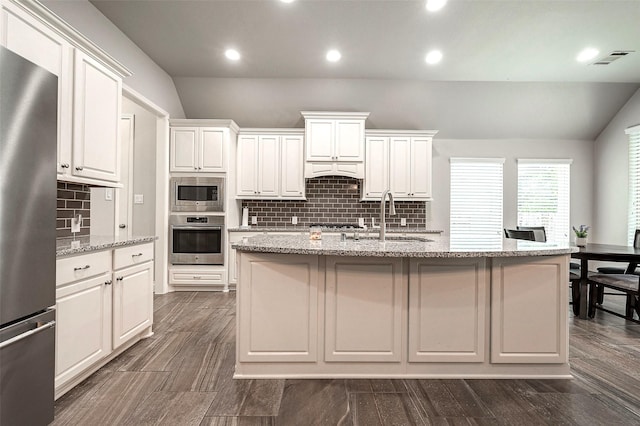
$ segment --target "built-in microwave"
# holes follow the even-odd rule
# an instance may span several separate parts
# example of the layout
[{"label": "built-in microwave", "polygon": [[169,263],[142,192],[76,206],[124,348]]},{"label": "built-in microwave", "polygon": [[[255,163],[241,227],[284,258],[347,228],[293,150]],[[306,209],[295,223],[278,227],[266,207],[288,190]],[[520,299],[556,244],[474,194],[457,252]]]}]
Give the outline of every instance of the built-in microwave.
[{"label": "built-in microwave", "polygon": [[170,186],[171,212],[224,212],[224,190],[225,182],[224,178],[218,177],[176,177],[171,179]]},{"label": "built-in microwave", "polygon": [[174,264],[217,265],[224,265],[225,233],[224,216],[220,216],[199,214],[200,215],[170,215],[169,223],[170,227],[169,239],[170,253],[170,263]]}]

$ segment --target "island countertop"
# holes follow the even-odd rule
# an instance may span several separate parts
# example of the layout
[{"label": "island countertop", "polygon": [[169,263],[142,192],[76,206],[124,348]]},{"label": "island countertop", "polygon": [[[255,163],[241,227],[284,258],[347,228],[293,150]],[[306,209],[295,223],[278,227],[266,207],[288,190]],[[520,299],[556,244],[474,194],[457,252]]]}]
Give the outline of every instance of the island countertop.
[{"label": "island countertop", "polygon": [[323,236],[322,240],[310,240],[307,235],[257,235],[232,244],[232,248],[241,251],[250,252],[315,255],[354,256],[381,257],[442,258],[489,257],[551,256],[569,254],[579,250],[568,244],[562,245],[510,239],[503,239],[501,244],[497,246],[462,244],[452,243],[449,236],[431,235],[427,238],[407,237],[396,238],[387,234],[387,241],[383,243],[376,238],[362,238],[358,240],[348,239],[342,242],[340,236]]},{"label": "island countertop", "polygon": [[120,237],[114,236],[107,236],[89,235],[85,236],[60,238],[56,239],[56,257],[66,256],[121,247],[146,243],[155,241],[158,237],[152,236]]}]

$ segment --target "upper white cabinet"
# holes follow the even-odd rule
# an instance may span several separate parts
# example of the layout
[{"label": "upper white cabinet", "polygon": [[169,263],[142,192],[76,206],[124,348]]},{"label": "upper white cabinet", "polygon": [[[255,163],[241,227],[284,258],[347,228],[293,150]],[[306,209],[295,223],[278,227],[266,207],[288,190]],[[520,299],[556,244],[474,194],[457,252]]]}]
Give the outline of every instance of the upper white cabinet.
[{"label": "upper white cabinet", "polygon": [[130,75],[129,71],[99,48],[39,3],[31,0],[1,0],[0,44],[58,76],[58,110],[57,165],[58,179],[67,181],[105,186],[117,186],[119,179],[119,124],[122,77]]},{"label": "upper white cabinet", "polygon": [[236,124],[229,120],[193,120],[177,119],[170,122],[171,127],[170,136],[170,172],[200,173],[205,172],[228,172],[229,145],[237,130]]},{"label": "upper white cabinet", "polygon": [[305,121],[306,157],[305,178],[327,175],[340,175],[360,178],[364,177],[364,170],[363,165],[365,157],[364,139],[365,135],[365,121],[369,113],[312,112],[311,112],[302,111]]},{"label": "upper white cabinet", "polygon": [[106,67],[80,51],[76,50],[75,55],[74,101],[73,150],[73,174],[78,176],[103,180],[118,182],[120,173],[120,151],[119,128],[121,109],[121,99],[122,83],[120,78]]},{"label": "upper white cabinet", "polygon": [[284,129],[241,129],[238,136],[237,193],[238,198],[249,199],[263,198],[274,199],[304,199],[303,152],[303,137],[300,130],[288,131]]},{"label": "upper white cabinet", "polygon": [[432,141],[435,131],[399,131],[373,130],[367,131],[366,144],[366,150],[365,179],[363,187],[363,200],[379,200],[384,190],[390,189],[396,201],[427,201],[432,199],[431,187],[432,163]]}]

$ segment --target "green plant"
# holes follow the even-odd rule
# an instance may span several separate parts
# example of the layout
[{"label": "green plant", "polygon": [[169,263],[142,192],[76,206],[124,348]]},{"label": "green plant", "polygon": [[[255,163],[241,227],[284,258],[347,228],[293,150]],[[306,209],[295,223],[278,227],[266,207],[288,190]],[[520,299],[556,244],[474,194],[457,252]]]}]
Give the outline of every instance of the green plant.
[{"label": "green plant", "polygon": [[574,226],[572,226],[572,228],[575,233],[576,237],[582,238],[586,238],[588,235],[588,231],[590,227],[586,225],[580,225],[578,229]]}]

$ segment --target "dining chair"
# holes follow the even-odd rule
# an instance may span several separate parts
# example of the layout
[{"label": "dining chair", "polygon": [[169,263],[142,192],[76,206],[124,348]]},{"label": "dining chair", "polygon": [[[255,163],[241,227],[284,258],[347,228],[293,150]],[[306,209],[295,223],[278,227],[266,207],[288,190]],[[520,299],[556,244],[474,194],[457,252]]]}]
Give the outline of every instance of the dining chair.
[{"label": "dining chair", "polygon": [[[597,270],[599,273],[608,274],[622,274],[626,273],[627,268],[623,267],[618,267],[607,266],[603,267],[598,267]],[[640,228],[635,230],[633,246],[635,248],[640,248]],[[635,274],[640,275],[640,271],[634,271]]]},{"label": "dining chair", "polygon": [[546,235],[546,231],[544,226],[518,226],[517,225],[516,230],[531,231],[533,231],[535,240],[533,241],[546,242],[547,240]]}]

